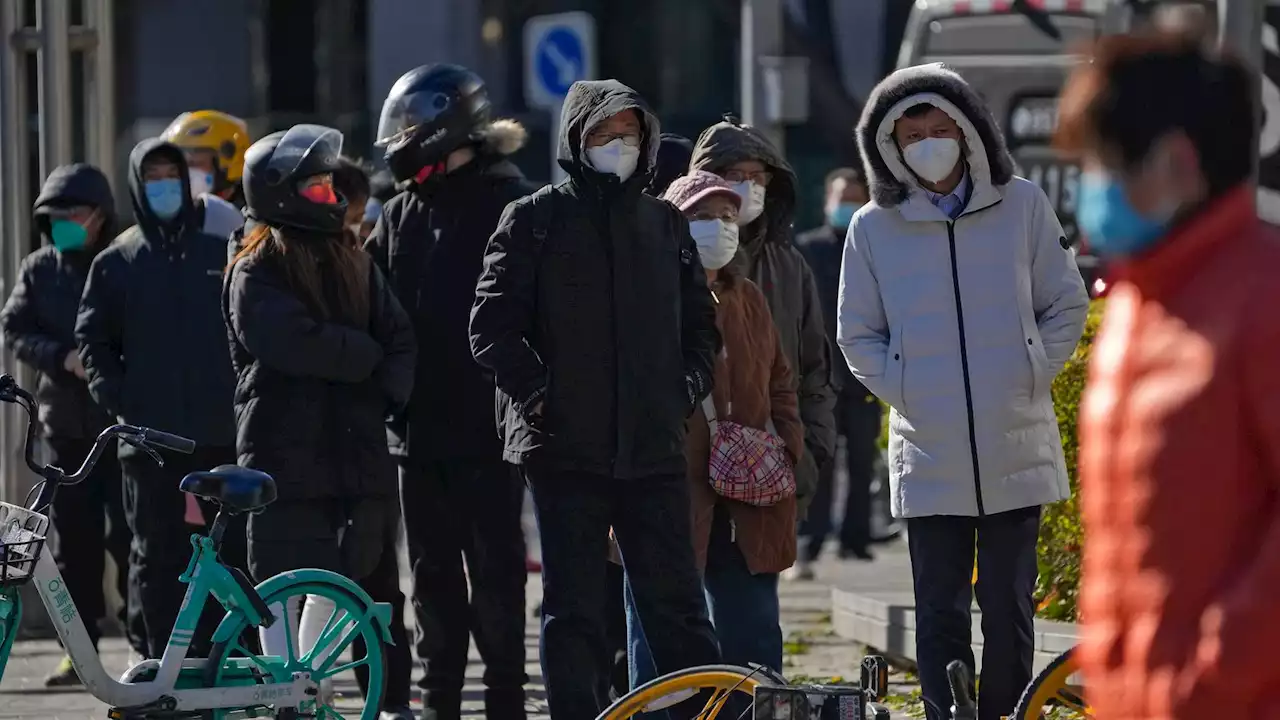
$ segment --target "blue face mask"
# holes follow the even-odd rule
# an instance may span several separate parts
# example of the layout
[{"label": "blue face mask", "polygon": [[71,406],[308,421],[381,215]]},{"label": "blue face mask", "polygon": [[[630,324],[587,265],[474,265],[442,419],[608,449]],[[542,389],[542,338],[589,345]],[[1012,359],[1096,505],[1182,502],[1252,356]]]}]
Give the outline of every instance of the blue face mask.
[{"label": "blue face mask", "polygon": [[178,179],[165,179],[145,182],[145,192],[148,205],[154,214],[162,220],[172,220],[182,208],[183,201],[182,192],[182,182]]},{"label": "blue face mask", "polygon": [[831,227],[838,228],[847,228],[850,224],[855,213],[862,207],[863,203],[845,202],[840,203],[828,213],[828,222]]},{"label": "blue face mask", "polygon": [[1162,213],[1160,218],[1147,217],[1137,212],[1130,203],[1121,184],[1107,174],[1098,172],[1085,172],[1081,180],[1079,206],[1076,217],[1080,229],[1087,239],[1089,248],[1101,256],[1112,257],[1128,257],[1139,253],[1151,247],[1165,234],[1172,212]]}]

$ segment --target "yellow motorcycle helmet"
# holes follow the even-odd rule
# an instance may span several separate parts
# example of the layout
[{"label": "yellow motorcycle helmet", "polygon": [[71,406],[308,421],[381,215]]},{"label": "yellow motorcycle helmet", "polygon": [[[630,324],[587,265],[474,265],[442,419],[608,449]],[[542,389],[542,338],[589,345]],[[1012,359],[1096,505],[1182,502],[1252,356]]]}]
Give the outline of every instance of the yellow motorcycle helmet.
[{"label": "yellow motorcycle helmet", "polygon": [[209,110],[182,113],[162,133],[161,138],[189,152],[202,150],[212,152],[216,168],[215,191],[222,191],[239,185],[243,176],[246,152],[251,144],[247,126],[243,120],[222,112]]}]

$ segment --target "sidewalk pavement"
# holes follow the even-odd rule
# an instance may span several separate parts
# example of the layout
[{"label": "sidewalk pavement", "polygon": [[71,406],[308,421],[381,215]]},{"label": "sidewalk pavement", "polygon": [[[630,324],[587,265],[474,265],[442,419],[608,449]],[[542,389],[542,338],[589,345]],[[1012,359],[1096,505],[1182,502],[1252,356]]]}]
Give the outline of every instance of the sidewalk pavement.
[{"label": "sidewalk pavement", "polygon": [[[913,587],[909,555],[904,541],[879,548],[874,562],[841,565],[830,578],[832,615],[835,632],[844,640],[868,645],[887,655],[912,663],[915,658],[915,619]],[[1075,624],[1036,619],[1035,624],[1035,640],[1034,666],[1036,673],[1076,643],[1077,629]],[[981,614],[975,603],[972,615],[972,644],[980,673],[982,643]]]}]

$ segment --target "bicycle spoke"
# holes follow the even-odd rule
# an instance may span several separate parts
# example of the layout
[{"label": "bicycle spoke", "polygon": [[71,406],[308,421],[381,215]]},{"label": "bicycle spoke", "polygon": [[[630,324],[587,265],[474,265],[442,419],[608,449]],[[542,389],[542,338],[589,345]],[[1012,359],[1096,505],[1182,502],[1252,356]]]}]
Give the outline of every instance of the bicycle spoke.
[{"label": "bicycle spoke", "polygon": [[345,720],[345,718],[335,710],[327,706],[319,708],[318,716],[322,718],[327,717],[333,718],[335,720]]},{"label": "bicycle spoke", "polygon": [[[322,675],[332,674],[329,669],[343,654],[347,648],[357,638],[361,621],[356,618],[350,623],[344,623],[344,629],[341,635],[330,642],[330,650],[319,667],[314,669],[316,673]],[[368,652],[365,659],[369,657]]]},{"label": "bicycle spoke", "polygon": [[356,661],[349,662],[331,670],[320,671],[316,671],[312,677],[317,680],[339,675],[345,672],[370,663],[371,659],[370,655],[366,654],[364,658]]},{"label": "bicycle spoke", "polygon": [[[332,645],[339,639],[334,636],[336,632],[344,628],[347,624],[347,619],[350,614],[345,608],[335,607],[321,632],[317,637],[315,644],[301,661],[303,665],[314,667],[315,661],[319,659],[320,653],[327,652]],[[342,620],[335,624],[334,619],[338,617],[340,612]]]},{"label": "bicycle spoke", "polygon": [[231,646],[232,651],[238,650],[247,658],[259,667],[270,674],[271,668],[262,660],[260,656],[247,650],[236,639]]},{"label": "bicycle spoke", "polygon": [[704,720],[716,717],[726,701],[729,694],[727,690],[715,690],[712,695],[697,716],[697,720]]}]

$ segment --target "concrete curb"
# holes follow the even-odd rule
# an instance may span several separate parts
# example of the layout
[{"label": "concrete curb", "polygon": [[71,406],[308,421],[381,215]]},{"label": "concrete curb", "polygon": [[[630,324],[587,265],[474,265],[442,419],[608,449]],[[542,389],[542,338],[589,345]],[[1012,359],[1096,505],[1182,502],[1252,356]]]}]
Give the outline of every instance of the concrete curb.
[{"label": "concrete curb", "polygon": [[[916,658],[916,641],[914,599],[910,593],[892,592],[856,592],[838,587],[832,587],[832,620],[835,631],[839,637],[866,645],[889,656],[903,659],[914,663]],[[1036,619],[1035,624],[1035,646],[1034,671],[1038,673],[1057,656],[1073,647],[1078,639],[1076,624]],[[975,609],[973,613],[973,636],[972,645],[980,673],[982,645],[981,613]]]}]

